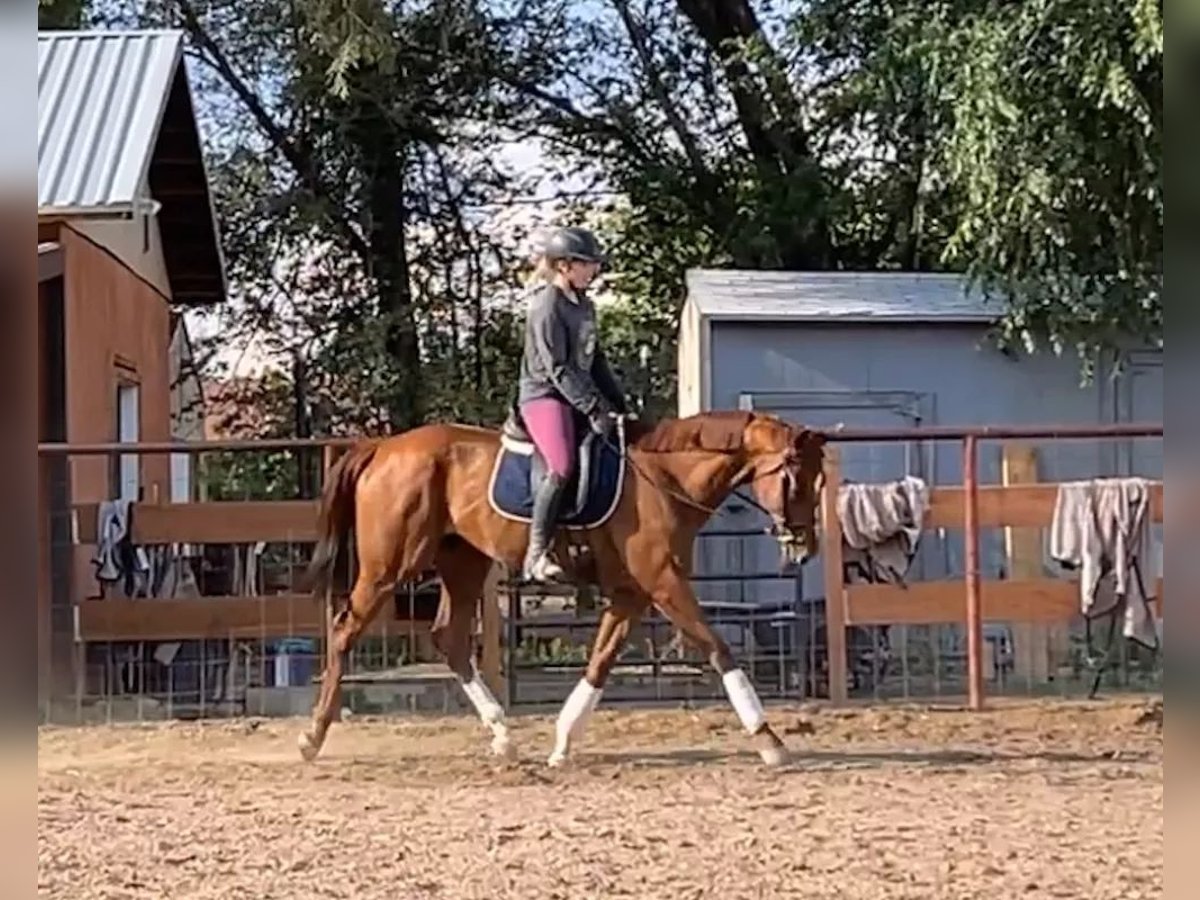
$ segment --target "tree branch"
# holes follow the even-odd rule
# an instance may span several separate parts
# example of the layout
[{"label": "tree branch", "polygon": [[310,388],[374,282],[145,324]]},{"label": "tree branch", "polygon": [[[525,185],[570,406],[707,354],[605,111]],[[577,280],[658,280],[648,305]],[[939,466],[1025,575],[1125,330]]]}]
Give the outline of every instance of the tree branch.
[{"label": "tree branch", "polygon": [[[756,17],[746,0],[678,0],[679,8],[699,32],[724,68],[750,149],[763,168],[778,170],[780,174],[791,171],[806,160],[808,153],[799,118],[798,104],[786,85],[780,85],[778,74],[768,75],[766,90],[758,89],[749,69],[740,57],[738,43],[755,40],[767,46]],[[777,68],[778,60],[773,52],[768,68]],[[786,116],[794,116],[796,120],[781,128]],[[766,101],[769,97],[776,108],[773,116]]]},{"label": "tree branch", "polygon": [[629,133],[610,121],[588,115],[577,108],[568,99],[557,96],[532,83],[508,73],[501,72],[498,76],[506,84],[585,127],[594,133],[607,136],[619,142],[642,159],[647,159],[650,155]]},{"label": "tree branch", "polygon": [[645,29],[636,21],[631,12],[627,0],[613,0],[613,4],[619,13],[649,84],[650,89],[672,129],[678,138],[699,183],[706,183],[709,179],[709,173],[698,145],[668,93],[655,66],[646,37]]},{"label": "tree branch", "polygon": [[353,251],[361,257],[365,264],[369,264],[370,250],[366,242],[349,221],[335,212],[335,206],[330,202],[331,192],[321,177],[316,161],[306,149],[293,140],[273,119],[258,96],[235,71],[227,57],[202,25],[199,17],[190,0],[175,0],[183,19],[185,30],[203,52],[202,58],[225,82],[246,108],[257,124],[287,161],[313,196],[323,202],[326,214],[342,229]]}]

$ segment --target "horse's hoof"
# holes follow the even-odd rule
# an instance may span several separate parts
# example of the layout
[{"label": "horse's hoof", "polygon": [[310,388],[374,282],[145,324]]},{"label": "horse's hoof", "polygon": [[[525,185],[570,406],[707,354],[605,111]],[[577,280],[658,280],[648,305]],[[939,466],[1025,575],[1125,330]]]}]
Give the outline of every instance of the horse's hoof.
[{"label": "horse's hoof", "polygon": [[787,763],[788,757],[786,749],[782,746],[773,746],[766,748],[760,749],[759,753],[763,763],[768,767],[773,768],[781,767]]},{"label": "horse's hoof", "polygon": [[547,764],[549,768],[559,768],[565,765],[567,758],[566,753],[556,750],[548,756]]},{"label": "horse's hoof", "polygon": [[491,744],[491,750],[494,756],[510,759],[515,758],[516,754],[515,747],[507,734],[499,734],[493,737]]},{"label": "horse's hoof", "polygon": [[308,733],[301,733],[298,737],[297,742],[299,751],[304,761],[311,762],[316,759],[320,751],[320,747],[312,738]]}]

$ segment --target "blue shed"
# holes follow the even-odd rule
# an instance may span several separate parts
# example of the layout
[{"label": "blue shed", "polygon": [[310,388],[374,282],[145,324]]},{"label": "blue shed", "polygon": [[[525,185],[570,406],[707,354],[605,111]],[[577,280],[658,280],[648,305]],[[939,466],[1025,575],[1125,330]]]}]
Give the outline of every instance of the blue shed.
[{"label": "blue shed", "polygon": [[[1102,366],[1091,384],[1082,387],[1076,358],[1066,354],[1006,355],[989,344],[986,332],[998,313],[995,305],[966,290],[963,278],[950,274],[902,273],[827,273],[690,270],[678,344],[678,403],[681,416],[711,409],[763,410],[819,427],[889,427],[984,424],[1100,423],[1163,420],[1162,350],[1139,351],[1120,378]],[[786,600],[798,593],[794,578],[755,582],[738,576],[778,569],[778,553],[771,538],[708,538],[697,549],[696,574],[728,580],[698,582],[697,591],[703,599],[734,601]],[[1161,440],[1044,442],[1036,445],[1042,481],[1121,474],[1162,478]],[[961,451],[956,443],[842,445],[843,476],[856,481],[890,480],[914,473],[932,484],[961,484]],[[913,578],[939,578],[962,572],[961,537],[926,535]],[[761,528],[757,513],[733,499],[708,529]],[[1000,577],[1006,564],[1000,535],[983,535],[983,578]],[[980,482],[999,483],[1001,448],[997,442],[983,442],[980,457]],[[809,598],[823,593],[819,565],[806,567],[800,594]]]}]

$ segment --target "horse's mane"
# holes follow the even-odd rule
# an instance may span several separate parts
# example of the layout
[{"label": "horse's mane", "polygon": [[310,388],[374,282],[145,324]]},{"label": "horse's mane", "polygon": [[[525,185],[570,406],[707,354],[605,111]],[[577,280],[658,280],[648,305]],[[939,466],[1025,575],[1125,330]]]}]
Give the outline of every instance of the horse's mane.
[{"label": "horse's mane", "polygon": [[682,418],[669,418],[650,423],[633,420],[626,425],[629,444],[640,451],[651,453],[665,453],[694,451],[727,453],[742,449],[746,429],[754,415],[745,411],[713,411]]}]

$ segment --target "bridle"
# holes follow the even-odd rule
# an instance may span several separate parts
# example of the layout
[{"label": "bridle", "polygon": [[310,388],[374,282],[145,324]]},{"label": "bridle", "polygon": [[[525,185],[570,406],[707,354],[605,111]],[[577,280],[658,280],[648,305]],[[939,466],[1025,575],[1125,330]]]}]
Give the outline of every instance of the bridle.
[{"label": "bridle", "polygon": [[[786,501],[795,487],[793,477],[786,456],[766,470],[755,473],[753,478],[736,484],[730,494],[769,517],[771,525],[764,529],[764,533],[771,535],[783,546],[800,542],[800,537],[787,522],[785,516],[770,510],[751,496],[742,493],[739,489],[759,482],[781,472],[784,480],[783,495]],[[647,474],[628,451],[627,443],[622,439],[620,446],[626,448],[623,454],[605,435],[604,439],[609,448],[624,458],[636,474],[661,493],[711,516],[719,512],[718,508],[701,503],[657,481]],[[825,474],[823,468],[818,474],[814,484],[814,496],[819,496],[824,486]],[[617,417],[617,428],[624,432],[624,417]]]}]

